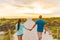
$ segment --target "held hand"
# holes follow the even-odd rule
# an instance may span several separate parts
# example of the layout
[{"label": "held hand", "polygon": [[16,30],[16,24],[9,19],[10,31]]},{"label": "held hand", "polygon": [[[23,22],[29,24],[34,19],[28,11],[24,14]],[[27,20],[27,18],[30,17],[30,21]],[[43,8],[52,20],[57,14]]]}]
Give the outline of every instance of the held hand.
[{"label": "held hand", "polygon": [[29,31],[32,31],[32,29],[29,29]]}]

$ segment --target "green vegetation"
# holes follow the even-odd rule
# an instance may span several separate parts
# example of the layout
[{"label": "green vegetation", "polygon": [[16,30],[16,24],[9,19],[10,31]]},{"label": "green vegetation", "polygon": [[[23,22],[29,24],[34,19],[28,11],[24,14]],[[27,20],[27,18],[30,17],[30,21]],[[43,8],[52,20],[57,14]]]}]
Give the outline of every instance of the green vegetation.
[{"label": "green vegetation", "polygon": [[[18,19],[7,19],[4,18],[0,19],[0,31],[2,31],[6,32],[4,35],[4,40],[8,40],[8,33],[9,33],[8,31],[10,28],[11,34],[12,35],[16,32],[14,32],[15,28],[15,24],[17,23]],[[60,39],[60,18],[58,18],[60,17],[56,18],[52,17],[54,18],[43,18],[47,23],[46,22],[48,30],[51,30],[52,34],[53,37],[56,38],[57,38],[57,29],[59,29],[58,32],[58,39]],[[26,18],[22,18],[22,22],[25,22],[26,20]],[[33,21],[35,21],[39,18],[33,18]],[[12,36],[12,37],[13,37],[14,36]]]}]

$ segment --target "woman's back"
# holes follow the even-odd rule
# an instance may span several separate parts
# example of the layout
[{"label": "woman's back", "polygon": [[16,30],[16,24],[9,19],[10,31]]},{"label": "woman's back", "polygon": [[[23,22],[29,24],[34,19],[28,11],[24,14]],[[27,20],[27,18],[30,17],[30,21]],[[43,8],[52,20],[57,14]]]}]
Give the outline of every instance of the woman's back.
[{"label": "woman's back", "polygon": [[18,28],[18,24],[16,24],[16,28],[17,34],[18,35],[24,34],[23,33],[24,24],[21,23],[19,27],[19,31]]}]

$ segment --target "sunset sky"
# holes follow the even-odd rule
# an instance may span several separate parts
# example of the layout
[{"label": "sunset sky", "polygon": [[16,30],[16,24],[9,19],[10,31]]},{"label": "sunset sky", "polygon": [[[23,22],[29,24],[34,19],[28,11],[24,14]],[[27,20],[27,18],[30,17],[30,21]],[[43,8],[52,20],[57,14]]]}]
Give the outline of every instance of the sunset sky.
[{"label": "sunset sky", "polygon": [[5,18],[9,17],[7,18],[12,17],[29,17],[27,16],[31,17],[35,17],[33,16],[38,17],[39,14],[44,15],[46,17],[52,17],[50,16],[55,17],[60,17],[60,0],[0,0],[0,18],[3,17],[7,17]]}]

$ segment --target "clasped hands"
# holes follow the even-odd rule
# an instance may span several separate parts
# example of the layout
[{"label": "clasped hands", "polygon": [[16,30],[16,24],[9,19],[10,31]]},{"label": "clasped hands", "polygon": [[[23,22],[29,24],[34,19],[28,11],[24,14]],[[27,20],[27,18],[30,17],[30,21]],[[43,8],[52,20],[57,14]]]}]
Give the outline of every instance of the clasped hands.
[{"label": "clasped hands", "polygon": [[32,31],[32,29],[27,29],[30,31]]}]

